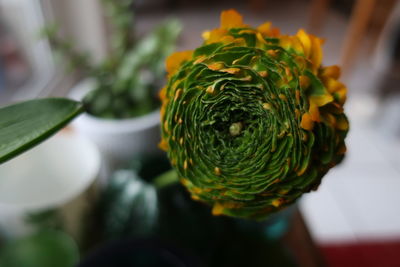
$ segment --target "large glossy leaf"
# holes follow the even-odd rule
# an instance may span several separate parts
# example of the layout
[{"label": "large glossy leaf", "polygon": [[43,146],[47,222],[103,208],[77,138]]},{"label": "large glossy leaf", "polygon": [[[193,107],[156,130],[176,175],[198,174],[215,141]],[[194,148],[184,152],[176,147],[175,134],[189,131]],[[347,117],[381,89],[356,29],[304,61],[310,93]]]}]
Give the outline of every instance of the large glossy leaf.
[{"label": "large glossy leaf", "polygon": [[60,98],[47,98],[43,99],[32,100],[11,105],[0,109],[0,164],[25,151],[41,142],[62,128],[71,120],[83,111],[82,104],[68,99]]}]

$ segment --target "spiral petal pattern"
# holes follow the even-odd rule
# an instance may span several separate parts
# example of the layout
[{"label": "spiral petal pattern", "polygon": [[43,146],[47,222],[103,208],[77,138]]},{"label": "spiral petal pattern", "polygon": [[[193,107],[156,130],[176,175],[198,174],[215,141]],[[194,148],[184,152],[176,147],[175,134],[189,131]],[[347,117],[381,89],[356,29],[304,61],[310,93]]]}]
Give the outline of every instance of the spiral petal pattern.
[{"label": "spiral petal pattern", "polygon": [[221,13],[221,27],[204,33],[205,43],[194,51],[179,52],[171,55],[167,61],[168,85],[159,92],[163,103],[161,111],[162,137],[160,147],[168,152],[168,157],[183,183],[191,193],[193,199],[202,201],[213,206],[213,213],[253,219],[263,218],[293,202],[304,193],[316,188],[329,169],[341,161],[346,150],[344,140],[348,130],[348,121],[342,110],[346,95],[346,87],[338,81],[341,72],[337,66],[322,67],[322,40],[301,30],[294,36],[282,35],[267,22],[255,29],[245,25],[237,12],[230,10]]}]

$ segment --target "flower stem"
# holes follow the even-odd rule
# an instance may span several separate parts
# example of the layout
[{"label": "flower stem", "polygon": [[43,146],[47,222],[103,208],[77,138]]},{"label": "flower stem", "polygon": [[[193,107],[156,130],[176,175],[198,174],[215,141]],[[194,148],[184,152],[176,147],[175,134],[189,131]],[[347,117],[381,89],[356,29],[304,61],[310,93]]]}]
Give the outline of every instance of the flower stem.
[{"label": "flower stem", "polygon": [[155,178],[153,183],[156,188],[159,189],[163,188],[172,184],[180,182],[177,174],[175,170],[171,169],[172,170],[167,171]]}]

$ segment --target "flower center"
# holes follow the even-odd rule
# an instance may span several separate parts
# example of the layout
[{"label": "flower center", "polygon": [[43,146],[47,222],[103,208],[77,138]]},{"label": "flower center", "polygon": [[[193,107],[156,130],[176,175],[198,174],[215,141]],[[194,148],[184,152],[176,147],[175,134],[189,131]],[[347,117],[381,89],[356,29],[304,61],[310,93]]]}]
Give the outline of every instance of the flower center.
[{"label": "flower center", "polygon": [[238,136],[241,132],[243,128],[243,123],[241,122],[234,122],[236,123],[232,123],[229,128],[229,133],[230,131],[231,136]]}]

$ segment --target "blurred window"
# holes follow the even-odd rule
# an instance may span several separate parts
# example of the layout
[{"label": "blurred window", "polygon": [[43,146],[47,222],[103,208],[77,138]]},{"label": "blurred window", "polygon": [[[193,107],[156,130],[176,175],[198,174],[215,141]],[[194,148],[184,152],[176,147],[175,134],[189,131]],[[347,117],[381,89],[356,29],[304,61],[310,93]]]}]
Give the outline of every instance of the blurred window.
[{"label": "blurred window", "polygon": [[39,40],[39,32],[45,23],[42,10],[42,4],[40,0],[0,0],[0,104],[4,104],[20,100],[37,97],[41,94],[54,76],[54,66],[50,48],[48,44],[45,40]]}]

